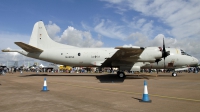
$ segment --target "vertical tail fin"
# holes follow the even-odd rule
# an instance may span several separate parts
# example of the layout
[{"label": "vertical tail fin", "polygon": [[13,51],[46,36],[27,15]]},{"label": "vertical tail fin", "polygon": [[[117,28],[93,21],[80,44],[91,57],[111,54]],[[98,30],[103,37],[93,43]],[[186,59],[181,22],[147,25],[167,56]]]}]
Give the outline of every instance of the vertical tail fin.
[{"label": "vertical tail fin", "polygon": [[38,48],[42,49],[57,48],[62,48],[71,47],[75,47],[73,46],[65,45],[54,41],[50,38],[47,32],[43,22],[41,21],[40,21],[36,23],[35,24],[33,28],[32,34],[29,42],[29,45],[31,45]]}]

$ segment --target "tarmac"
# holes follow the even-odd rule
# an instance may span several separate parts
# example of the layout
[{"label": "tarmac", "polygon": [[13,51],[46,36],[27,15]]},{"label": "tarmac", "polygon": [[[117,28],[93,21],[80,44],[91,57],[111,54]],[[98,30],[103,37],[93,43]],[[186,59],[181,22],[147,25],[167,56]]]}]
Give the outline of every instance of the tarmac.
[{"label": "tarmac", "polygon": [[[155,73],[142,73],[139,75],[132,75],[128,74],[126,78],[122,79],[118,78],[116,74],[102,73],[46,73],[24,72],[23,73],[17,72],[18,73],[10,74],[0,75],[0,112],[69,112],[200,112],[200,73],[178,73],[178,77],[172,77],[170,73],[159,73],[157,77]],[[139,102],[142,98],[144,90],[144,80],[148,81],[147,82],[148,91],[149,99],[153,102],[147,103]],[[46,78],[47,86],[49,91],[45,92],[41,91],[43,87],[44,83],[44,78]]]}]

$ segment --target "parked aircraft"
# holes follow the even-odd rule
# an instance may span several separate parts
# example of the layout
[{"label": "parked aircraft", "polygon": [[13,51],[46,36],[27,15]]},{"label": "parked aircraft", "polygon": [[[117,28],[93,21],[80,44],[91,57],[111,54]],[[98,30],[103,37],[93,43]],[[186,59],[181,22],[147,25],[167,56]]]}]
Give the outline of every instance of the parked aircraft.
[{"label": "parked aircraft", "polygon": [[[34,25],[32,33],[29,44],[21,42],[14,42],[24,50],[13,50],[5,49],[1,52],[17,52],[21,54],[29,57],[38,59],[46,61],[63,65],[87,67],[118,67],[119,69],[117,75],[122,78],[125,77],[124,69],[125,70],[138,71],[142,68],[164,68],[168,69],[175,68],[179,68],[183,66],[194,66],[198,64],[198,60],[196,58],[189,55],[180,49],[174,48],[165,48],[164,39],[163,40],[163,48],[159,47],[145,47],[147,48],[135,46],[129,47],[102,48],[82,48],[63,44],[53,41],[48,35],[45,27],[43,22],[39,21]],[[171,76],[175,76],[177,75],[174,71]]]}]

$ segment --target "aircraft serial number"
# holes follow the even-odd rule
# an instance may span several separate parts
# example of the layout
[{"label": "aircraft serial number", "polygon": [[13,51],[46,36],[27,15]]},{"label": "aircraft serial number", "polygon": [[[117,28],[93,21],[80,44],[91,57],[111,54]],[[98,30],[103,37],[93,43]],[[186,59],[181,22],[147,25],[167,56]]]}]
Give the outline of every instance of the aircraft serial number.
[{"label": "aircraft serial number", "polygon": [[94,55],[96,56],[91,56],[91,58],[100,58],[100,56],[98,56]]},{"label": "aircraft serial number", "polygon": [[65,56],[65,58],[74,58],[74,56]]}]

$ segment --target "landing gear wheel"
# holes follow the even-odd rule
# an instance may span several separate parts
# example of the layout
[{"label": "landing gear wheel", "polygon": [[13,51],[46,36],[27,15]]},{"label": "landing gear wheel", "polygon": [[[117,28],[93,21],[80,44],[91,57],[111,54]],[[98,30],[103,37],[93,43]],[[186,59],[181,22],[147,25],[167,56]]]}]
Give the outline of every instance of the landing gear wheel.
[{"label": "landing gear wheel", "polygon": [[125,73],[123,72],[119,72],[118,70],[117,74],[119,78],[125,78]]},{"label": "landing gear wheel", "polygon": [[173,77],[176,77],[177,75],[176,71],[175,73],[174,71],[172,74]]}]

